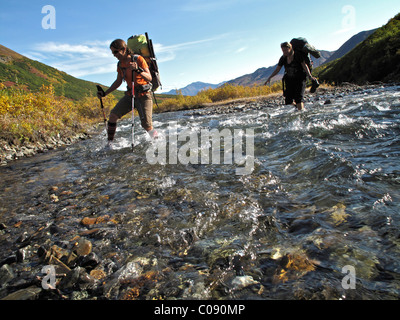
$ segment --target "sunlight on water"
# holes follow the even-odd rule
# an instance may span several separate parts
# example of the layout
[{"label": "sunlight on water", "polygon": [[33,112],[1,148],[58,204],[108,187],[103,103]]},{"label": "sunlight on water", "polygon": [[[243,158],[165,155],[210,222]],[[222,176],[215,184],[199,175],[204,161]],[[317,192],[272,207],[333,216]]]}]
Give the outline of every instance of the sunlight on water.
[{"label": "sunlight on water", "polygon": [[[238,163],[222,161],[225,152],[233,154],[235,146],[224,141],[217,151],[222,155],[218,163],[201,163],[201,155],[212,150],[211,142],[192,148],[199,155],[195,163],[168,162],[149,164],[146,152],[155,145],[141,127],[137,118],[135,124],[135,147],[133,153],[130,118],[119,124],[112,150],[103,149],[107,143],[104,133],[66,149],[15,162],[1,169],[2,183],[1,222],[8,226],[24,221],[19,228],[9,228],[8,234],[1,234],[4,257],[10,254],[8,246],[16,242],[22,230],[34,235],[42,220],[64,231],[36,241],[35,246],[61,244],[68,246],[72,239],[83,236],[91,241],[94,251],[102,261],[95,269],[107,273],[99,294],[112,299],[120,299],[133,292],[135,281],[144,281],[143,299],[177,298],[184,299],[337,299],[344,297],[351,299],[399,298],[400,286],[399,229],[400,116],[399,87],[392,87],[340,97],[329,97],[334,103],[325,106],[320,100],[308,103],[305,111],[299,112],[288,106],[262,107],[253,109],[240,106],[241,111],[236,113],[194,115],[189,111],[154,115],[154,126],[159,133],[159,139],[167,145],[167,153],[188,146],[188,137],[200,136],[202,130],[242,130],[240,143],[245,143],[245,129],[253,129],[254,162],[251,174],[237,175]],[[342,269],[345,265],[354,267],[357,281],[355,290],[344,290]],[[101,217],[105,222],[85,227],[80,221],[86,217]],[[171,139],[174,134],[189,133],[183,141]],[[118,272],[110,271],[106,266],[111,262],[119,266]]]}]

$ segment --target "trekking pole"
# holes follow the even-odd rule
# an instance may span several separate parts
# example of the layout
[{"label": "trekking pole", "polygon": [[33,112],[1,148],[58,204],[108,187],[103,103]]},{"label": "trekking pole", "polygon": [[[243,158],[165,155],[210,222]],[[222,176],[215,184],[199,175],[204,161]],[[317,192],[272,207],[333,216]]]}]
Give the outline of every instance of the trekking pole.
[{"label": "trekking pole", "polygon": [[134,148],[134,100],[135,96],[134,87],[134,71],[132,71],[132,103],[132,152]]},{"label": "trekking pole", "polygon": [[152,92],[156,106],[158,107],[156,108],[159,108],[156,97],[154,91],[152,91]]},{"label": "trekking pole", "polygon": [[[107,137],[107,120],[105,115],[103,103],[102,98],[100,98],[101,107],[104,121],[105,129],[105,133]],[[97,85],[97,87],[98,91],[102,92],[104,95],[105,93],[101,86],[99,85]]]}]

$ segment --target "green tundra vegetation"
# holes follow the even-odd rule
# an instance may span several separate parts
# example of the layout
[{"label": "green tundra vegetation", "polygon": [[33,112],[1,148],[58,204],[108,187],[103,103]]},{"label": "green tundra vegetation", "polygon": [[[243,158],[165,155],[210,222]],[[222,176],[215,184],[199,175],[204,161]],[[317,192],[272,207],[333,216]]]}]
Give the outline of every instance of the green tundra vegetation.
[{"label": "green tundra vegetation", "polygon": [[74,100],[78,100],[86,96],[94,96],[97,91],[96,86],[91,82],[78,79],[63,72],[39,62],[27,58],[0,45],[0,82],[9,87],[16,87],[28,90],[32,92],[39,92],[43,85],[47,87],[51,85],[54,89],[55,95],[65,97]]},{"label": "green tundra vegetation", "polygon": [[394,81],[400,81],[400,14],[397,14],[394,18],[390,19],[386,25],[380,28],[343,57],[321,66],[314,71],[321,81],[338,84],[345,82],[360,84],[364,84],[368,82],[381,81],[385,82]]}]

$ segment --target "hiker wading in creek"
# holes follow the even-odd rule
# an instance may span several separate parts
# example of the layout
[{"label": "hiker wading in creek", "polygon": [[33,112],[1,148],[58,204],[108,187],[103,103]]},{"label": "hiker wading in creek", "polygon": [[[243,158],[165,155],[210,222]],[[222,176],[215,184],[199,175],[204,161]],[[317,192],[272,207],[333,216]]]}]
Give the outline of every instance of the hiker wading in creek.
[{"label": "hiker wading in creek", "polygon": [[303,110],[304,106],[304,96],[306,85],[306,80],[307,76],[313,81],[318,81],[311,74],[310,70],[305,61],[304,56],[295,51],[290,43],[286,42],[281,44],[283,55],[280,59],[277,67],[265,83],[266,86],[274,76],[278,74],[283,66],[285,67],[285,74],[283,78],[284,93],[285,99],[285,104],[289,105],[295,103],[298,110]]},{"label": "hiker wading in creek", "polygon": [[119,60],[117,68],[118,73],[117,78],[108,90],[104,92],[98,91],[97,95],[100,98],[104,97],[120,87],[124,80],[127,84],[127,90],[124,97],[117,103],[115,107],[111,110],[107,126],[108,141],[112,143],[116,131],[118,118],[119,119],[131,111],[133,112],[132,103],[132,78],[133,76],[134,90],[135,95],[134,100],[134,106],[138,111],[141,121],[141,125],[149,134],[153,138],[157,137],[157,132],[153,129],[152,120],[152,115],[153,103],[151,93],[151,83],[152,77],[147,63],[143,57],[138,55],[134,55],[127,46],[124,40],[118,39],[111,43],[110,48],[113,55]]}]

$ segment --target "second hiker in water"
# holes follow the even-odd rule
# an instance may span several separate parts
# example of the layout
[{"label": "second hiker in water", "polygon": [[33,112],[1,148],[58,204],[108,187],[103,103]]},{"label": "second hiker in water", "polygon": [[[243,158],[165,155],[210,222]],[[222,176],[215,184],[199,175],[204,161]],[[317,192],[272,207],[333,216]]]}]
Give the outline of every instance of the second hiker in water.
[{"label": "second hiker in water", "polygon": [[103,93],[99,91],[97,96],[101,98],[117,89],[125,80],[127,84],[127,90],[124,96],[110,112],[107,128],[108,138],[109,142],[113,141],[117,126],[117,120],[132,110],[132,79],[134,84],[135,100],[135,107],[138,111],[140,118],[142,127],[148,132],[151,137],[156,137],[157,133],[153,128],[152,123],[152,115],[153,103],[149,83],[151,83],[152,77],[147,63],[143,57],[138,55],[134,56],[132,52],[127,46],[124,40],[118,39],[111,43],[110,48],[113,55],[119,60],[117,68],[117,78],[108,90]]},{"label": "second hiker in water", "polygon": [[295,103],[298,110],[303,110],[304,106],[304,96],[306,85],[306,79],[308,75],[314,83],[318,81],[311,75],[311,71],[306,63],[304,55],[295,51],[289,42],[285,42],[281,44],[283,55],[280,59],[277,67],[273,73],[269,77],[265,83],[266,86],[270,82],[272,78],[278,74],[283,66],[285,67],[285,74],[283,80],[285,104],[289,105]]}]

